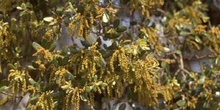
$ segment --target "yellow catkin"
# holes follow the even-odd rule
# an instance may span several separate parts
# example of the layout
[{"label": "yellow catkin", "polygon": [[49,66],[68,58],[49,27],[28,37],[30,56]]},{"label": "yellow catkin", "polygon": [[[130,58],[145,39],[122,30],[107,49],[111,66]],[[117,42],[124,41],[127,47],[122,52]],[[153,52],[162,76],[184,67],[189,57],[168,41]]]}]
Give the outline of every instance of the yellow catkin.
[{"label": "yellow catkin", "polygon": [[52,29],[47,29],[45,35],[44,33],[44,38],[48,40],[48,41],[52,41],[53,39],[54,34],[54,30]]},{"label": "yellow catkin", "polygon": [[73,104],[74,108],[74,110],[79,110],[80,106],[80,99],[79,94],[79,90],[76,86],[76,88],[72,89],[71,98],[71,104]]},{"label": "yellow catkin", "polygon": [[110,68],[113,73],[114,71],[114,61],[116,60],[119,53],[119,50],[116,50],[113,54],[110,60]]},{"label": "yellow catkin", "polygon": [[76,110],[80,110],[80,99],[79,92],[76,92]]},{"label": "yellow catkin", "polygon": [[120,68],[126,73],[130,72],[129,71],[129,64],[128,59],[123,50],[118,56],[119,64],[120,64]]},{"label": "yellow catkin", "polygon": [[68,110],[70,99],[71,95],[70,97],[71,93],[70,91],[69,94],[68,92],[65,98],[65,104],[64,102],[66,110]]}]

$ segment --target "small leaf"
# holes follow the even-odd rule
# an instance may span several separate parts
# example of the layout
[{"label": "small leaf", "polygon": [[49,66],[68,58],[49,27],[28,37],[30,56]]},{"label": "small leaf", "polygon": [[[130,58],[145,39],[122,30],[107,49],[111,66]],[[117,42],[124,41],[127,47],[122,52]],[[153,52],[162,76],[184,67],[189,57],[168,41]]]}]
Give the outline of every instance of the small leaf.
[{"label": "small leaf", "polygon": [[37,50],[41,47],[43,47],[41,45],[35,42],[33,42],[32,45],[33,46],[35,50]]},{"label": "small leaf", "polygon": [[97,87],[95,86],[91,89],[95,92],[97,91]]},{"label": "small leaf", "polygon": [[102,21],[105,23],[108,23],[109,22],[109,18],[108,14],[104,13],[102,17]]},{"label": "small leaf", "polygon": [[58,7],[56,10],[56,12],[58,15],[62,15],[63,8]]},{"label": "small leaf", "polygon": [[121,32],[123,32],[127,30],[127,27],[125,26],[120,26],[115,30],[120,33]]},{"label": "small leaf", "polygon": [[27,8],[32,9],[33,7],[31,3],[29,2],[28,2],[25,4]]},{"label": "small leaf", "polygon": [[200,84],[204,84],[205,83],[206,75],[205,77],[204,75],[200,77],[199,82]]},{"label": "small leaf", "polygon": [[180,87],[180,85],[176,79],[174,78],[172,81],[173,84],[179,87]]},{"label": "small leaf", "polygon": [[81,42],[83,46],[88,47],[91,45],[88,41],[84,40],[79,41]]},{"label": "small leaf", "polygon": [[23,8],[19,6],[15,7],[19,10],[23,10]]},{"label": "small leaf", "polygon": [[36,70],[36,68],[35,68],[31,65],[29,65],[27,66],[29,70]]},{"label": "small leaf", "polygon": [[98,86],[102,84],[104,82],[100,81],[95,84],[98,85]]},{"label": "small leaf", "polygon": [[101,86],[103,87],[105,87],[109,84],[105,83],[102,83]]},{"label": "small leaf", "polygon": [[216,91],[215,94],[216,97],[220,97],[220,91]]},{"label": "small leaf", "polygon": [[45,21],[48,22],[54,21],[52,20],[55,18],[51,17],[46,17],[42,19]]},{"label": "small leaf", "polygon": [[5,86],[3,86],[0,88],[0,92],[3,91],[7,90],[9,87]]},{"label": "small leaf", "polygon": [[163,68],[167,68],[168,64],[165,62],[161,62],[161,67]]},{"label": "small leaf", "polygon": [[187,36],[191,34],[190,32],[182,31],[180,33],[181,36]]},{"label": "small leaf", "polygon": [[116,19],[113,24],[113,25],[116,29],[119,25],[120,23],[120,20],[118,19]]},{"label": "small leaf", "polygon": [[55,101],[54,103],[54,107],[58,107],[59,105],[58,101]]},{"label": "small leaf", "polygon": [[30,102],[31,104],[35,104],[37,102],[38,98],[38,96],[37,96],[30,98]]},{"label": "small leaf", "polygon": [[93,86],[86,86],[86,90],[85,90],[88,94],[93,88]]},{"label": "small leaf", "polygon": [[65,75],[69,78],[67,79],[69,79],[73,81],[74,79],[74,78],[73,74],[69,73]]},{"label": "small leaf", "polygon": [[71,86],[67,85],[63,85],[65,86],[61,86],[61,88],[64,90],[66,90]]},{"label": "small leaf", "polygon": [[27,14],[27,11],[22,11],[19,15],[19,16],[23,16]]},{"label": "small leaf", "polygon": [[35,81],[31,78],[30,78],[27,80],[31,83],[30,84],[34,85],[38,82]]},{"label": "small leaf", "polygon": [[168,47],[164,47],[163,50],[165,52],[170,52],[170,49]]},{"label": "small leaf", "polygon": [[184,100],[180,100],[176,102],[177,105],[181,107],[184,107],[186,103],[186,101]]},{"label": "small leaf", "polygon": [[201,44],[202,43],[201,39],[197,36],[196,35],[195,40],[196,42]]},{"label": "small leaf", "polygon": [[39,82],[37,82],[31,78],[28,79],[28,80],[30,84],[39,89],[40,89],[40,85]]},{"label": "small leaf", "polygon": [[13,64],[9,63],[7,66],[11,69],[16,69],[16,68]]},{"label": "small leaf", "polygon": [[121,35],[118,33],[106,33],[105,36],[105,38],[114,39],[119,37]]}]

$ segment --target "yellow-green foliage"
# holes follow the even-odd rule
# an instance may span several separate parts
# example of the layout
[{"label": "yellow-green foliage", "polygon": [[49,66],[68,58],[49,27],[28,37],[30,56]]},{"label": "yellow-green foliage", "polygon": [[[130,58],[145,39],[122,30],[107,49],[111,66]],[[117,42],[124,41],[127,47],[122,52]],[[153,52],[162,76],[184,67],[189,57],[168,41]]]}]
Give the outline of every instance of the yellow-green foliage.
[{"label": "yellow-green foliage", "polygon": [[[111,1],[106,4],[100,5],[99,0],[54,0],[53,2],[49,0],[5,0],[7,1],[0,0],[0,11],[2,12],[0,20],[0,63],[1,68],[0,75],[4,77],[2,69],[6,69],[6,80],[1,79],[0,92],[6,91],[10,91],[11,98],[30,92],[31,96],[27,108],[34,110],[42,109],[47,110],[61,109],[65,110],[73,106],[75,110],[80,110],[80,101],[84,101],[89,105],[96,107],[97,103],[94,97],[101,94],[104,96],[102,100],[109,100],[123,97],[126,89],[128,100],[137,101],[144,105],[150,109],[154,107],[161,109],[203,109],[199,104],[203,104],[203,108],[220,108],[219,103],[219,96],[214,96],[219,89],[219,54],[220,34],[219,27],[208,25],[209,19],[206,13],[207,9],[207,4],[203,4],[201,0],[174,0],[172,5],[174,10],[165,9],[161,7],[169,2],[166,0],[121,0],[120,8],[115,6]],[[211,58],[215,61],[208,71],[205,67],[201,73],[196,73],[187,68],[183,60],[188,58],[184,53],[190,52],[197,57],[193,52],[203,49],[206,46],[212,54],[206,56]],[[142,21],[137,23],[136,29],[137,33],[132,33],[134,28],[128,29],[124,26],[119,25],[119,20],[120,10],[128,9],[131,16],[134,11],[141,11],[141,17]],[[61,25],[67,25],[70,38],[75,39],[84,38],[86,46],[82,49],[73,44],[55,51],[56,43],[60,38],[62,30]],[[159,31],[156,26],[148,27],[149,18],[159,11],[165,16],[161,23],[164,29],[164,36],[160,36],[155,32]],[[100,37],[93,45],[87,42],[89,33],[94,33],[94,36],[108,38],[114,43],[109,47],[104,49],[100,48]],[[177,40],[179,36],[184,37],[184,44]],[[160,37],[167,39],[167,43],[162,43]],[[173,50],[166,49],[170,46],[176,48]],[[133,38],[134,34],[138,34],[138,38]],[[170,67],[176,64],[175,68]],[[158,101],[161,100],[166,103]]]}]

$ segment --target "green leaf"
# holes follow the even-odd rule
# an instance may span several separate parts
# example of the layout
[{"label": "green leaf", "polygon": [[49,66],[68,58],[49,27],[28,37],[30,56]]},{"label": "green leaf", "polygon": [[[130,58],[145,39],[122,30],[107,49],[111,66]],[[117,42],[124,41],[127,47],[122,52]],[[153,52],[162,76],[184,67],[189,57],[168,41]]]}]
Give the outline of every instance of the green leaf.
[{"label": "green leaf", "polygon": [[31,78],[28,79],[28,80],[30,84],[36,87],[36,88],[40,88],[40,86],[39,82],[37,82]]},{"label": "green leaf", "polygon": [[65,74],[67,78],[73,81],[74,79],[74,78],[73,74],[69,73],[67,74]]},{"label": "green leaf", "polygon": [[54,103],[54,107],[58,107],[59,105],[58,101],[55,101]]},{"label": "green leaf", "polygon": [[92,45],[88,42],[89,41],[83,40],[85,41],[81,40],[80,42],[81,42],[83,46],[88,47]]},{"label": "green leaf", "polygon": [[186,103],[186,101],[184,100],[180,100],[176,102],[177,105],[181,107],[184,107]]},{"label": "green leaf", "polygon": [[88,94],[93,88],[93,86],[86,86],[86,90],[85,90]]},{"label": "green leaf", "polygon": [[105,36],[106,38],[113,39],[117,38],[121,35],[118,33],[106,33]]},{"label": "green leaf", "polygon": [[113,24],[114,28],[117,28],[119,26],[120,22],[120,20],[118,19],[116,19]]},{"label": "green leaf", "polygon": [[30,98],[30,100],[29,100],[31,104],[35,104],[37,101],[39,97],[37,96]]},{"label": "green leaf", "polygon": [[34,84],[38,83],[31,78],[29,78],[28,81],[29,81],[31,85],[36,85]]},{"label": "green leaf", "polygon": [[201,39],[197,36],[196,35],[195,40],[196,42],[202,44],[202,43]]},{"label": "green leaf", "polygon": [[25,4],[28,9],[32,9],[33,7],[31,3],[29,2],[28,2]]},{"label": "green leaf", "polygon": [[182,31],[180,33],[181,36],[187,36],[191,34],[190,32]]},{"label": "green leaf", "polygon": [[97,91],[97,87],[95,86],[91,89],[95,92]]},{"label": "green leaf", "polygon": [[63,7],[59,7],[56,9],[56,13],[59,15],[62,15],[63,9]]},{"label": "green leaf", "polygon": [[41,47],[43,47],[41,45],[35,42],[33,42],[32,45],[33,46],[35,50],[37,50]]},{"label": "green leaf", "polygon": [[9,63],[7,66],[11,69],[17,69],[13,64]]},{"label": "green leaf", "polygon": [[99,86],[100,85],[104,82],[101,81],[99,81],[95,84]]},{"label": "green leaf", "polygon": [[199,80],[200,85],[201,84],[204,84],[205,82],[206,76],[204,75],[202,75]]},{"label": "green leaf", "polygon": [[120,33],[126,31],[127,29],[127,27],[125,26],[120,26],[115,30]]},{"label": "green leaf", "polygon": [[109,84],[105,83],[102,83],[101,86],[103,87],[105,87]]},{"label": "green leaf", "polygon": [[1,86],[3,87],[0,87],[0,92],[7,90],[9,87],[5,86]]},{"label": "green leaf", "polygon": [[168,64],[165,62],[161,62],[161,67],[163,68],[167,68]]},{"label": "green leaf", "polygon": [[31,65],[29,65],[27,66],[29,70],[36,70],[36,68],[35,68]]}]

